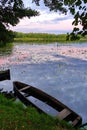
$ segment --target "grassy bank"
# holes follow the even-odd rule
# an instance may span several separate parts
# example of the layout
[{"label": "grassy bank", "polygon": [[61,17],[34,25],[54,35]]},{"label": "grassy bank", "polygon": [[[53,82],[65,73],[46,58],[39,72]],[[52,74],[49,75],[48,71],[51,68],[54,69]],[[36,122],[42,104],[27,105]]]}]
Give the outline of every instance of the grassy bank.
[{"label": "grassy bank", "polygon": [[16,102],[11,99],[10,100],[5,98],[4,96],[0,94],[0,130],[76,130],[74,129],[69,125],[64,122],[59,121],[59,120],[49,116],[48,115],[40,114],[33,108],[31,107],[25,108],[20,102]]},{"label": "grassy bank", "polygon": [[0,53],[4,55],[9,54],[11,54],[12,53],[13,45],[12,43],[6,43],[8,44],[4,44],[0,45]]},{"label": "grassy bank", "polygon": [[60,42],[65,41],[66,37],[66,35],[64,34],[58,35],[52,34],[38,33],[16,33],[16,36],[14,40],[17,42],[39,42],[37,43],[41,42],[39,43],[44,42],[44,43],[47,42],[45,43],[50,42],[62,41]]},{"label": "grassy bank", "polygon": [[[39,33],[21,33],[15,32],[15,36],[14,41],[17,42],[33,42],[44,43],[55,42],[59,42],[66,43],[71,41],[66,41],[66,38],[67,34],[53,34]],[[85,41],[86,43],[87,39],[87,36],[83,37],[81,37],[79,41],[80,42],[84,42]]]}]

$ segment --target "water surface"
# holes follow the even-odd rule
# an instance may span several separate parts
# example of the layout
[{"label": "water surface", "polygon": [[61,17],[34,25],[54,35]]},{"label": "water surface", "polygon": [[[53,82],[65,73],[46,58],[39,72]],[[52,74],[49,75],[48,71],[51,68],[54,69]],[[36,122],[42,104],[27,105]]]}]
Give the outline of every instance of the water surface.
[{"label": "water surface", "polygon": [[67,105],[73,110],[82,116],[83,120],[83,122],[87,122],[87,93],[86,95],[87,89],[87,45],[85,44],[72,44],[64,45],[56,44],[58,43],[44,45],[43,43],[42,45],[34,44],[30,45],[25,43],[26,44],[14,44],[10,54],[6,53],[4,56],[1,52],[0,55],[0,70],[9,68],[11,72],[11,80],[9,81],[4,81],[0,82],[0,88],[4,87],[4,90],[9,90],[9,91],[13,89],[13,85],[12,82],[16,80],[19,81],[29,84],[41,89],[42,90],[53,96],[64,103],[66,105]]}]

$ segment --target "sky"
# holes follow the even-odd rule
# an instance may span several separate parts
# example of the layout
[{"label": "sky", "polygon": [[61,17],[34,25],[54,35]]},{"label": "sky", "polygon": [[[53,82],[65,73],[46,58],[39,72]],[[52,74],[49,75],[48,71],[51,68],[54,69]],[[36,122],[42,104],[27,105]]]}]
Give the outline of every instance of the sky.
[{"label": "sky", "polygon": [[20,21],[15,27],[11,27],[12,30],[14,31],[28,33],[30,32],[35,33],[53,33],[57,34],[71,32],[73,28],[72,24],[73,18],[70,14],[65,15],[63,14],[58,13],[60,12],[49,11],[49,8],[44,6],[43,2],[40,3],[40,6],[36,6],[35,4],[31,2],[33,0],[26,0],[25,3],[24,3],[26,7],[31,7],[29,8],[34,9],[40,12],[40,15],[39,16],[31,17],[30,19],[26,18],[24,18],[21,20]]}]

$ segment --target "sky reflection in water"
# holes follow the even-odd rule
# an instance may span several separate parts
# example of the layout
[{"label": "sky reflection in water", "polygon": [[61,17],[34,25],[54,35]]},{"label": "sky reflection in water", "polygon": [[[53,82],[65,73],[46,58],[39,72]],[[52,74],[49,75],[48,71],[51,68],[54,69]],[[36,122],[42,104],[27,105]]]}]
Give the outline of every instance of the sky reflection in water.
[{"label": "sky reflection in water", "polygon": [[86,117],[87,111],[87,93],[86,95],[87,87],[87,46],[78,45],[80,46],[70,45],[64,46],[58,45],[57,47],[57,43],[53,44],[45,45],[40,45],[16,44],[12,50],[12,54],[5,56],[0,56],[0,62],[1,70],[4,69],[9,68],[11,71],[11,81],[4,81],[0,82],[0,88],[2,88],[2,85],[5,90],[12,90],[13,88],[12,81],[16,80],[21,81],[39,88],[58,99],[82,116],[83,120],[83,122],[87,121],[87,115]]}]

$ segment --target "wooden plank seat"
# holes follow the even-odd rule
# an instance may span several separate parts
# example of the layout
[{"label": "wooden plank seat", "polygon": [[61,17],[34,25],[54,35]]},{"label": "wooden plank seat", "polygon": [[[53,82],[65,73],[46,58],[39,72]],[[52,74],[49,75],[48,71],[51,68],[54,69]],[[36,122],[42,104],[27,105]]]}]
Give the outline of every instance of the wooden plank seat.
[{"label": "wooden plank seat", "polygon": [[18,90],[21,92],[25,90],[30,88],[30,86],[27,86],[21,89]]},{"label": "wooden plank seat", "polygon": [[67,116],[71,114],[71,111],[69,109],[65,108],[63,110],[58,113],[57,117],[62,120],[66,118]]},{"label": "wooden plank seat", "polygon": [[81,117],[78,116],[72,123],[73,126],[75,126],[79,123],[80,124],[82,120],[81,121]]}]

